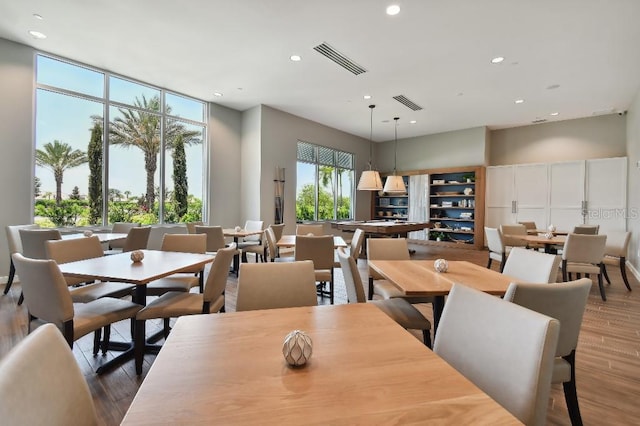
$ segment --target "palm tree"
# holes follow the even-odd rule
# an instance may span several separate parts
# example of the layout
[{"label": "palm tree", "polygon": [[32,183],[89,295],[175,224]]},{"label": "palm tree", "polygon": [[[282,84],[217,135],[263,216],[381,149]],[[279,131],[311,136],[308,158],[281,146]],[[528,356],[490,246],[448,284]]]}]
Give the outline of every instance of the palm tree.
[{"label": "palm tree", "polygon": [[54,139],[53,143],[49,142],[43,145],[42,149],[36,149],[36,165],[41,167],[48,168],[53,171],[56,185],[56,202],[58,205],[61,201],[61,189],[63,181],[63,173],[68,169],[80,166],[88,161],[86,153],[80,150],[75,150],[69,145]]},{"label": "palm tree", "polygon": [[[109,123],[109,145],[120,145],[126,148],[135,147],[143,151],[145,160],[146,182],[145,205],[150,211],[153,207],[155,198],[154,183],[154,175],[157,169],[157,162],[161,144],[161,131],[162,117],[155,112],[161,111],[161,104],[159,96],[155,96],[148,100],[143,94],[141,98],[136,97],[133,108],[118,108],[120,115]],[[175,120],[167,120],[164,127],[165,143],[165,149],[172,150],[178,136],[182,135],[184,145],[189,146],[202,143],[200,131],[188,131],[183,124]],[[102,123],[102,116],[93,116],[94,121]],[[166,113],[170,113],[171,109],[167,106]]]}]

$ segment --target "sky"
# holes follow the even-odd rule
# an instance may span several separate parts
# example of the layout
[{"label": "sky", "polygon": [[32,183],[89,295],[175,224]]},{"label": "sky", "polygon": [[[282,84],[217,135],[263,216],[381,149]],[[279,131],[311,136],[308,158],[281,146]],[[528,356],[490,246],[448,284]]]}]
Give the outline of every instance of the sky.
[{"label": "sky", "polygon": [[[86,153],[93,123],[90,117],[94,115],[104,116],[104,104],[93,100],[61,94],[38,88],[36,96],[36,148],[41,148],[44,144],[58,140]],[[100,98],[104,97],[105,87],[103,73],[71,65],[42,56],[38,56],[37,67],[37,79],[39,84],[45,84]],[[109,187],[123,191],[130,191],[132,196],[138,196],[146,192],[146,175],[142,150],[133,147],[127,148],[115,145],[109,148]],[[148,99],[161,93],[158,89],[131,82],[112,76],[110,80],[110,99],[132,105],[135,98],[144,95]],[[204,178],[203,173],[204,143],[196,146],[185,147],[187,159],[187,174],[189,185],[189,193],[201,199]],[[197,121],[204,121],[204,104],[184,97],[167,93],[165,98],[174,115]],[[74,186],[78,186],[80,194],[87,195],[89,170],[88,165],[84,165],[65,171],[62,188],[63,197],[71,193]],[[36,176],[41,179],[41,193],[50,192],[55,194],[55,182],[51,170],[36,166]],[[165,185],[172,191],[172,157],[167,154]],[[117,108],[111,106],[110,119],[120,115]],[[189,130],[202,130],[202,128],[185,123]],[[156,186],[159,186],[159,162],[155,177]]]}]

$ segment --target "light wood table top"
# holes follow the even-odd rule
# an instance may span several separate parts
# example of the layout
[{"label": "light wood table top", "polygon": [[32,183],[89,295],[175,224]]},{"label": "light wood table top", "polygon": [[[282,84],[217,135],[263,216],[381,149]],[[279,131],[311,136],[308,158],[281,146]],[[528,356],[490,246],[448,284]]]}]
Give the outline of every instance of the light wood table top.
[{"label": "light wood table top", "polygon": [[[277,247],[285,248],[286,247],[295,247],[295,243],[296,235],[283,235],[277,243],[276,242]],[[347,244],[341,236],[333,236],[334,240],[334,248],[347,247]]]},{"label": "light wood table top", "polygon": [[[442,424],[519,424],[513,416],[372,304],[357,304],[279,309],[180,317],[140,388],[123,421],[122,425],[163,424],[364,424],[368,425],[409,423],[426,424],[430,421]],[[282,354],[283,337],[295,328],[306,331],[313,340],[313,354],[308,365],[301,368],[288,368]]]},{"label": "light wood table top", "polygon": [[[548,230],[542,229],[530,229],[526,231],[528,232],[527,233],[531,235],[543,234],[549,232]],[[553,234],[556,235],[568,235],[569,232],[567,231],[554,231]]]},{"label": "light wood table top", "polygon": [[[100,243],[108,242],[120,239],[125,239],[128,235],[125,233],[94,233],[90,236],[98,236]],[[71,234],[63,234],[62,237],[63,240],[77,239],[80,238],[86,238],[83,233],[75,233]]]},{"label": "light wood table top", "polygon": [[257,235],[262,235],[264,231],[262,230],[246,230],[244,229],[236,230],[233,228],[224,228],[223,231],[224,236],[230,237],[234,237],[234,239],[243,238],[250,236]]},{"label": "light wood table top", "polygon": [[504,295],[510,283],[518,280],[490,269],[465,261],[449,261],[449,267],[447,273],[439,273],[434,270],[434,260],[403,260],[399,261],[369,260],[369,266],[401,290],[408,296],[441,296],[448,295],[454,283],[462,284],[493,295]]},{"label": "light wood table top", "polygon": [[392,221],[379,221],[346,221],[332,222],[332,227],[340,230],[352,232],[359,228],[365,232],[371,234],[388,235],[401,234],[406,235],[407,232],[417,231],[433,227],[432,224],[428,222]]},{"label": "light wood table top", "polygon": [[512,235],[513,238],[516,238],[532,243],[555,245],[563,245],[566,240],[566,236],[560,235],[556,235],[550,239],[542,235]]},{"label": "light wood table top", "polygon": [[129,252],[72,262],[58,265],[63,275],[71,277],[123,282],[139,285],[144,285],[150,282],[167,276],[186,268],[204,265],[213,261],[214,256],[206,254],[143,250],[144,256],[143,262],[135,263],[131,261]]}]

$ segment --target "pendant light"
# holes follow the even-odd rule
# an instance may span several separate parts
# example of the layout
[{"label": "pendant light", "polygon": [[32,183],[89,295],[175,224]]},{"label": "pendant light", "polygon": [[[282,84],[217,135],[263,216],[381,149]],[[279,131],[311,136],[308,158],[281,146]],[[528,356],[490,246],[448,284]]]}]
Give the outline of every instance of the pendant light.
[{"label": "pendant light", "polygon": [[357,188],[358,190],[373,191],[378,191],[382,190],[382,182],[378,171],[372,169],[372,146],[373,116],[373,110],[375,107],[375,105],[369,105],[371,113],[370,124],[370,144],[369,161],[368,163],[369,169],[362,172],[361,176],[358,183]]},{"label": "pendant light", "polygon": [[397,129],[399,117],[395,117],[395,136],[394,159],[394,167],[393,174],[387,177],[385,183],[383,192],[387,193],[394,194],[406,193],[406,188],[404,180],[402,176],[396,176],[397,158]]}]

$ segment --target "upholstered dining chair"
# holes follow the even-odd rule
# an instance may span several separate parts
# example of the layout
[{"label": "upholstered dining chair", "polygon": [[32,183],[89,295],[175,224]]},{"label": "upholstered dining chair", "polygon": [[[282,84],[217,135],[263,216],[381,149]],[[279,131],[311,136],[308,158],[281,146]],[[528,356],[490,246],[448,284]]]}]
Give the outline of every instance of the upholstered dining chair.
[{"label": "upholstered dining chair", "polygon": [[[65,240],[50,240],[44,242],[47,258],[54,260],[58,264],[62,264],[76,261],[103,257],[103,251],[98,236],[94,236]],[[65,277],[72,299],[74,303],[86,303],[104,297],[115,297],[119,298],[130,294],[136,285],[116,282],[98,282],[81,286],[87,279],[69,277]]]},{"label": "upholstered dining chair", "polygon": [[518,224],[520,224],[524,226],[527,231],[534,231],[538,229],[536,223],[533,221],[519,221]]},{"label": "upholstered dining chair", "polygon": [[[141,223],[117,222],[113,224],[111,232],[114,233],[119,233],[128,234],[131,228],[137,227],[141,227]],[[126,240],[125,238],[109,241],[109,250],[123,250]]]},{"label": "upholstered dining chair", "polygon": [[608,276],[606,265],[615,265],[619,267],[625,286],[631,292],[631,288],[626,273],[626,257],[631,236],[631,232],[617,231],[619,232],[611,231],[606,233],[607,237],[605,248],[605,256],[603,259],[603,270],[604,276],[608,283],[612,284]]},{"label": "upholstered dining chair", "polygon": [[572,233],[576,234],[593,235],[597,235],[599,231],[599,225],[578,225],[573,228],[573,229]]},{"label": "upholstered dining chair", "polygon": [[306,236],[310,234],[316,236],[320,236],[324,235],[324,226],[321,224],[298,224],[296,227],[296,235],[301,235]]},{"label": "upholstered dining chair", "polygon": [[[242,253],[242,261],[246,263],[247,261],[246,253],[249,252],[256,254],[256,263],[259,257],[263,256],[264,252],[264,247],[262,241],[262,234],[258,235],[252,235],[245,237],[237,244]],[[249,231],[262,231],[264,228],[264,221],[258,220],[246,220],[244,227],[244,230]]]},{"label": "upholstered dining chair", "polygon": [[300,261],[296,262],[240,264],[237,292],[236,311],[244,311],[264,309],[273,309],[290,307],[317,306],[317,301],[314,266],[312,261]]},{"label": "upholstered dining chair", "polygon": [[592,285],[591,280],[585,278],[570,282],[545,285],[514,283],[510,284],[503,299],[556,319],[560,322],[560,331],[556,352],[551,383],[562,383],[566,402],[572,425],[582,425],[577,395],[575,376],[575,353],[582,321],[590,289]]},{"label": "upholstered dining chair", "polygon": [[502,273],[515,278],[523,282],[532,283],[556,283],[561,260],[561,256],[529,250],[519,247],[514,247],[511,251],[509,256],[506,261]]},{"label": "upholstered dining chair", "polygon": [[[187,315],[207,314],[225,311],[225,292],[229,270],[233,257],[238,251],[233,243],[229,247],[219,249],[212,264],[202,294],[177,291],[166,292],[146,305],[136,316],[136,321],[145,321],[150,319],[163,318],[163,328],[165,340],[168,336],[170,329],[169,319]],[[136,370],[141,371],[144,351],[136,351]],[[141,333],[136,335],[136,345],[144,345],[145,334]],[[143,330],[143,327],[136,327],[136,330]]]},{"label": "upholstered dining chair", "polygon": [[222,226],[208,226],[196,225],[194,234],[205,234],[207,240],[206,253],[215,253],[219,250],[226,247],[226,243]]},{"label": "upholstered dining chair", "polygon": [[24,225],[9,225],[5,227],[10,259],[10,266],[8,279],[4,289],[5,296],[9,291],[12,285],[15,275],[15,267],[11,256],[15,253],[23,253],[21,238],[20,239],[19,229],[37,229],[41,227],[36,224],[28,224]]},{"label": "upholstered dining chair", "polygon": [[[273,230],[276,244],[280,240],[284,232],[285,224],[284,223],[280,224],[272,224],[268,227]],[[293,248],[284,248],[276,247],[277,257],[292,257],[294,252]]]},{"label": "upholstered dining chair", "polygon": [[196,227],[204,225],[204,222],[200,221],[195,221],[191,222],[186,222],[185,224],[187,229],[187,233],[191,234],[195,234],[196,232]]},{"label": "upholstered dining chair", "polygon": [[[201,294],[204,289],[204,267],[195,267],[191,268],[187,268],[169,276],[150,282],[147,286],[147,296],[159,296],[169,291],[188,292],[195,286],[199,286]],[[205,234],[165,234],[160,250],[165,251],[202,254],[206,253],[207,237]]]},{"label": "upholstered dining chair", "polygon": [[151,227],[147,226],[142,227],[136,227],[130,228],[125,239],[124,244],[121,249],[112,249],[104,251],[104,255],[109,255],[116,254],[124,252],[128,252],[136,250],[146,249],[147,247],[149,236],[151,231]]},{"label": "upholstered dining chair", "polygon": [[525,226],[521,224],[506,224],[500,226],[500,231],[502,235],[503,239],[504,246],[509,248],[518,247],[527,247],[527,242],[516,237],[519,236],[527,236],[527,231]]},{"label": "upholstered dining chair", "polygon": [[560,321],[459,284],[454,284],[449,294],[440,322],[434,345],[434,351],[448,363],[526,425],[545,425],[552,376],[560,326]]},{"label": "upholstered dining chair", "polygon": [[500,272],[502,272],[506,263],[508,252],[504,244],[502,236],[499,229],[495,228],[485,227],[485,233],[487,245],[489,252],[489,256],[487,266],[487,268],[491,268],[492,261],[495,260],[500,263]]},{"label": "upholstered dining chair", "polygon": [[[410,255],[406,238],[367,238],[367,261],[374,260],[410,260]],[[398,288],[388,281],[372,268],[368,268],[368,296],[369,300],[373,300],[374,294],[381,296],[383,299],[400,298],[404,298],[410,303],[433,303],[432,297],[412,297],[406,296]]]},{"label": "upholstered dining chair", "polygon": [[[143,306],[121,299],[104,297],[87,303],[73,303],[66,281],[55,261],[50,259],[44,260],[27,258],[20,254],[13,254],[14,263],[21,280],[29,316],[28,331],[44,323],[53,323],[63,334],[69,346],[73,349],[73,342],[86,334],[99,330],[121,320],[132,319]],[[94,340],[94,353],[96,355],[100,336],[96,333]],[[105,352],[109,340],[105,337],[102,345]]]},{"label": "upholstered dining chair", "polygon": [[292,261],[295,259],[292,257],[280,257],[279,252],[277,245],[277,238],[274,231],[270,226],[264,232],[264,240],[265,245],[266,255],[265,261],[276,262],[288,261]]},{"label": "upholstered dining chair", "polygon": [[6,426],[46,424],[51,425],[97,425],[98,421],[90,390],[80,369],[73,355],[61,334],[53,324],[45,324],[34,331],[9,352],[0,362],[0,417]]},{"label": "upholstered dining chair", "polygon": [[364,231],[358,227],[354,233],[350,243],[348,249],[344,250],[342,248],[335,251],[334,264],[335,267],[341,267],[340,261],[337,254],[341,250],[346,253],[357,261],[360,254],[365,235]]},{"label": "upholstered dining chair", "polygon": [[[294,257],[295,261],[309,260],[313,261],[315,273],[315,280],[320,283],[317,287],[320,296],[329,296],[330,304],[334,304],[334,240],[332,235],[315,236],[297,235],[295,242],[295,248]],[[329,290],[324,290],[327,282],[329,285]]]},{"label": "upholstered dining chair", "polygon": [[[22,253],[25,257],[33,259],[45,259],[48,257],[45,247],[45,241],[52,240],[61,240],[61,233],[56,229],[32,229],[30,228],[26,229],[18,229],[23,250]],[[18,305],[22,304],[24,300],[23,293],[19,296]]]},{"label": "upholstered dining chair", "polygon": [[[403,298],[393,298],[391,299],[376,300],[369,302],[374,304],[381,310],[405,329],[414,329],[421,330],[423,334],[423,343],[431,349],[431,339],[430,335],[431,325],[430,321],[423,316],[416,308]],[[348,303],[366,303],[367,299],[365,294],[363,285],[355,259],[347,253],[340,251],[338,256],[345,283],[348,299]]]},{"label": "upholstered dining chair", "polygon": [[604,267],[603,260],[605,251],[607,235],[593,235],[571,233],[567,235],[563,249],[561,266],[563,281],[570,281],[569,274],[576,273],[579,279],[583,273],[588,279],[591,274],[596,274],[598,279],[598,284],[602,300],[606,302],[606,296],[603,284],[603,271]]}]

